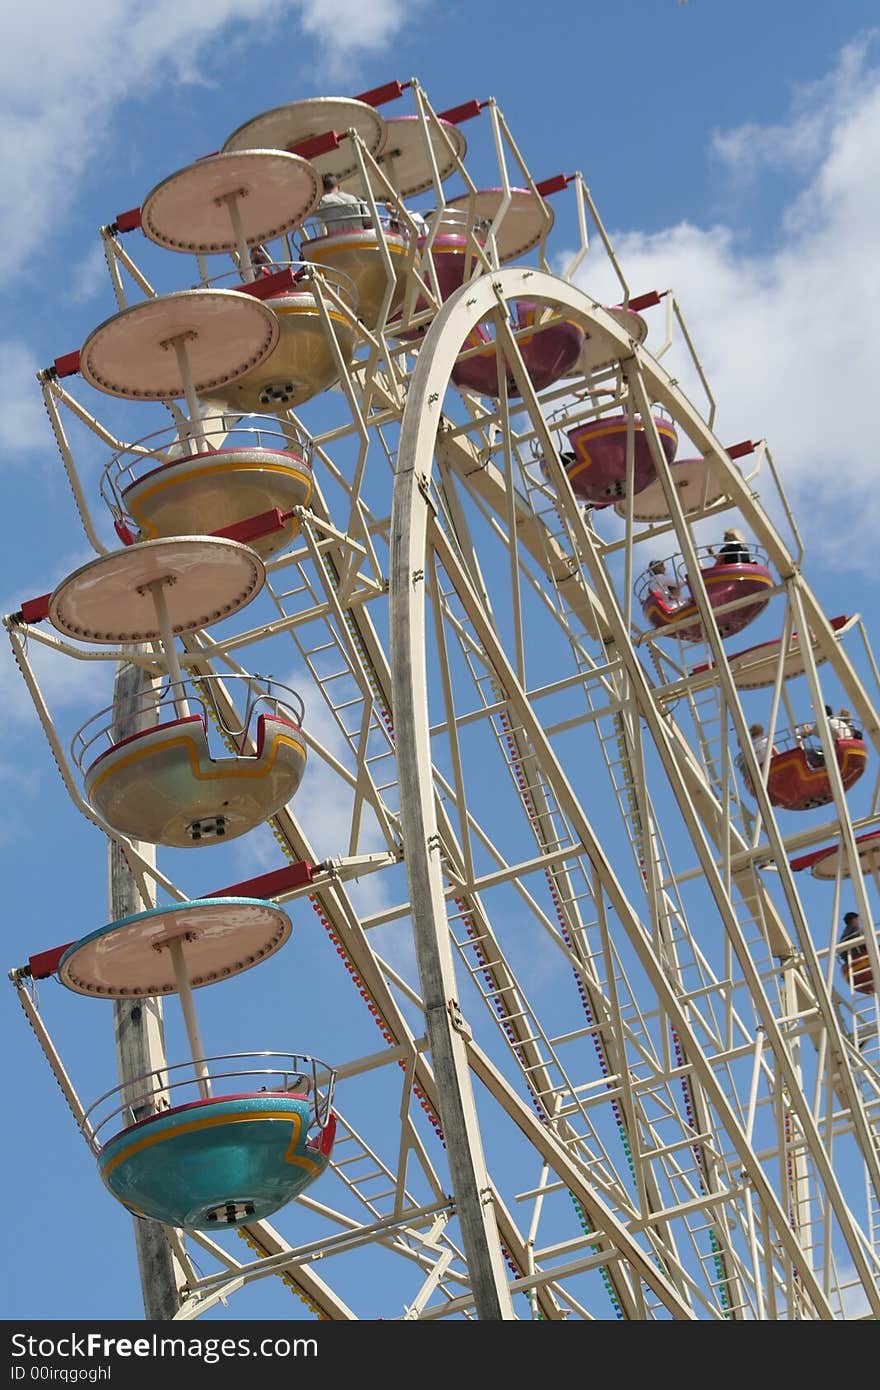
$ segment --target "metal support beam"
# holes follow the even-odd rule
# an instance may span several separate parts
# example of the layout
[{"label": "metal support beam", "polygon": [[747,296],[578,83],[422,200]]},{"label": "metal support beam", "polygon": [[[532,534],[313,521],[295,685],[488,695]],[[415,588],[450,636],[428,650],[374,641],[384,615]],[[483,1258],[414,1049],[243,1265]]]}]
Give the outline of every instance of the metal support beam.
[{"label": "metal support beam", "polygon": [[[185,1281],[185,1272],[176,1257],[164,1226],[152,1220],[132,1218],[146,1320],[151,1321],[172,1320],[180,1307],[180,1290]],[[162,1000],[154,999],[117,1000],[114,1004],[114,1022],[118,1073],[122,1083],[165,1066]],[[143,901],[134,878],[118,842],[110,841],[108,847],[109,911],[113,921],[144,911],[152,905]],[[136,716],[131,713],[139,707],[139,698],[150,684],[140,667],[127,664],[119,667],[114,688],[114,713],[116,736],[122,738],[135,731]],[[155,1112],[156,1096],[134,1107],[135,1119],[141,1119]],[[155,860],[155,847],[141,844],[138,849],[145,858]]]}]

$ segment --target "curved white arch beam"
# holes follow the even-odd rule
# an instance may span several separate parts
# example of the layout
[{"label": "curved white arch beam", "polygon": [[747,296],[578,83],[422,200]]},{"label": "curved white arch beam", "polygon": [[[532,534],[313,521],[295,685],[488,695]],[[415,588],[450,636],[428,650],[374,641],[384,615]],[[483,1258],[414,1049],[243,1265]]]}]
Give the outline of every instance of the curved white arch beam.
[{"label": "curved white arch beam", "polygon": [[[455,569],[455,556],[443,553],[442,536],[433,525],[428,492],[435,442],[452,365],[468,332],[503,301],[529,296],[550,300],[582,316],[592,332],[608,337],[615,356],[632,362],[644,379],[635,383],[668,408],[703,454],[717,455],[727,467],[730,495],[755,522],[754,530],[784,580],[794,576],[794,564],[782,540],[764,515],[753,516],[754,506],[748,486],[728,460],[724,449],[688,401],[649,354],[640,349],[596,301],[543,271],[510,269],[464,286],[443,305],[422,343],[403,418],[392,508],[390,584],[390,620],[395,721],[398,732],[399,777],[415,940],[437,1072],[447,1104],[456,1110],[445,1123],[462,1227],[467,1230],[466,1209],[479,1183],[482,1156],[466,1064],[467,1045],[455,1022],[454,977],[446,920],[430,777],[431,755],[426,703],[424,580],[429,532],[442,560]],[[753,1162],[747,1139],[710,1069],[706,1067],[701,1078],[754,1181],[793,1262],[803,1271],[803,1255],[775,1193]],[[560,768],[555,789],[603,879],[605,888],[636,949],[640,949],[640,924]],[[818,1163],[861,1277],[870,1281],[857,1233],[817,1134]],[[739,931],[699,822],[693,816],[690,832],[734,943]],[[699,1047],[667,981],[643,958],[670,1018],[697,1055]],[[518,683],[488,624],[474,623],[510,696]],[[841,656],[832,629],[809,590],[803,589],[804,606],[821,647],[826,637],[834,658]],[[550,765],[555,760],[549,745],[526,700],[516,707],[529,738]],[[664,729],[652,729],[674,789],[684,791]],[[782,1072],[791,1068],[775,1017],[768,1011],[763,1021],[774,1041]],[[877,737],[877,717],[864,692],[856,701],[857,678],[852,670],[851,698]],[[832,1313],[818,1283],[804,1270],[818,1315],[827,1319]],[[562,491],[566,480],[548,435],[545,444],[553,482]],[[470,1172],[452,1163],[454,1150],[473,1155],[475,1166]],[[807,1129],[815,1128],[802,1096],[794,1104]],[[504,344],[516,374],[518,351],[508,330]],[[470,1235],[490,1234],[473,1210]],[[535,403],[527,378],[518,382],[524,401]],[[738,953],[747,979],[754,971],[747,951]],[[650,1285],[654,1271],[646,1272],[636,1255],[634,1265]],[[799,1091],[794,1070],[787,1079],[792,1093]],[[467,588],[467,576],[457,575],[455,583]],[[661,1297],[677,1297],[667,1287]]]}]

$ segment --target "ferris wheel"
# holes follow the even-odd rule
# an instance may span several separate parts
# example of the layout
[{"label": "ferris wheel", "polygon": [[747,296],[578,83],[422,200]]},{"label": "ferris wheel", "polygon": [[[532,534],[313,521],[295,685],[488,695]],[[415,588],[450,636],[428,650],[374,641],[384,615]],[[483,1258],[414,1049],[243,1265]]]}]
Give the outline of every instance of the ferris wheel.
[{"label": "ferris wheel", "polygon": [[[108,838],[111,904],[91,904],[73,943],[38,942],[10,977],[112,1202],[135,1214],[148,1317],[194,1319],[247,1287],[284,1288],[296,1318],[826,1320],[880,1313],[880,962],[874,928],[880,859],[878,678],[858,614],[826,615],[809,584],[796,523],[767,443],[718,439],[713,400],[675,295],[628,285],[582,175],[533,175],[494,100],[437,111],[415,79],[350,98],[303,99],[253,117],[208,158],[174,169],[101,232],[116,306],[79,347],[40,373],[41,391],[92,558],[4,619],[10,643],[74,809]],[[102,1070],[79,1076],[33,984],[47,978],[115,1013],[117,1085],[109,1024]],[[43,661],[91,663],[97,697],[76,727],[41,694],[34,653]],[[561,270],[553,200],[564,199],[581,245]],[[620,294],[591,295],[609,269]]]}]

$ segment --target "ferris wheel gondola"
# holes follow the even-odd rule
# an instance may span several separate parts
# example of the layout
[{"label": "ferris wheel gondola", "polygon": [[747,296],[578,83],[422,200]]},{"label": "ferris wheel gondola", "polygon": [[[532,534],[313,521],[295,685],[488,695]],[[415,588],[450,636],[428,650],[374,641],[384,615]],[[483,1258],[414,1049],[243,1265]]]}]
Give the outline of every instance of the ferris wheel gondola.
[{"label": "ferris wheel gondola", "polygon": [[[698,559],[712,561],[707,565],[700,563],[700,576],[722,637],[726,638],[740,631],[758,617],[769,604],[773,581],[765,556],[756,552],[745,562],[730,563],[716,558],[710,547],[700,547]],[[690,621],[698,616],[698,606],[693,596],[690,577],[680,556],[673,556],[670,561],[679,581],[679,595],[672,597],[661,591],[650,568],[639,579],[636,591],[645,618],[658,633],[675,633],[682,641],[693,643],[703,641],[705,636],[701,621]]]},{"label": "ferris wheel gondola", "polygon": [[274,955],[291,935],[288,915],[271,902],[240,898],[193,900],[153,909],[110,923],[66,948],[57,965],[58,978],[67,988],[92,998],[145,998],[171,994],[179,995],[192,1054],[191,1061],[131,1079],[101,1096],[83,1115],[82,1127],[96,1156],[101,1177],[111,1194],[137,1216],[188,1230],[206,1230],[268,1216],[296,1197],[327,1168],[336,1128],[332,1110],[333,1072],[310,1057],[261,1053],[205,1058],[191,992],[233,977]]},{"label": "ferris wheel gondola", "polygon": [[100,489],[121,540],[128,542],[221,532],[273,511],[283,516],[283,524],[252,535],[248,542],[263,561],[290,545],[300,532],[298,509],[308,506],[312,494],[311,442],[304,432],[289,424],[274,429],[264,421],[242,418],[231,420],[221,414],[204,419],[198,441],[175,426],[155,433],[115,453],[103,467]]},{"label": "ferris wheel gondola", "polygon": [[[767,793],[772,805],[791,811],[805,811],[829,804],[833,799],[833,791],[822,749],[815,746],[808,747],[794,734],[781,733],[776,735],[767,777]],[[835,738],[834,743],[835,757],[839,770],[844,791],[849,791],[863,775],[867,765],[867,752],[863,739]],[[750,779],[746,776],[746,788],[755,796]]]}]

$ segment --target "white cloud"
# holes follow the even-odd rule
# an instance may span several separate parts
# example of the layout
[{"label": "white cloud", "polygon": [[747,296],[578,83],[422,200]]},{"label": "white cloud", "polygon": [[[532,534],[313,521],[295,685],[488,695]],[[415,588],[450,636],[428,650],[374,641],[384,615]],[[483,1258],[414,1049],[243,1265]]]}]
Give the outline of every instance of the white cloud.
[{"label": "white cloud", "polygon": [[[4,463],[7,467],[25,463],[25,456],[37,450],[45,451],[47,440],[47,422],[35,376],[38,366],[37,360],[25,343],[19,340],[0,341],[0,444],[4,452]],[[32,466],[29,458],[26,465]]]},{"label": "white cloud", "polygon": [[274,41],[277,34],[286,32],[292,55],[297,52],[297,27],[317,42],[314,57],[324,71],[337,75],[359,55],[386,45],[414,8],[402,0],[374,0],[370,5],[354,0],[214,0],[210,7],[201,0],[152,0],[134,8],[124,0],[82,0],[76,5],[22,5],[6,12],[0,58],[0,122],[4,130],[3,178],[0,187],[0,234],[4,243],[3,278],[17,274],[38,236],[50,226],[57,232],[76,194],[77,181],[87,166],[105,154],[113,133],[113,111],[130,95],[143,96],[152,84],[211,82],[210,46],[242,39],[242,26],[253,25],[247,39]]},{"label": "white cloud", "polygon": [[420,7],[424,0],[409,0],[405,5],[398,0],[373,0],[367,5],[361,0],[301,0],[301,22],[303,31],[321,40],[332,60],[335,51],[345,58],[354,52],[376,50],[388,44],[401,24],[404,15],[411,16]]},{"label": "white cloud", "polygon": [[789,120],[778,124],[762,125],[749,122],[726,132],[714,131],[711,144],[712,151],[731,173],[744,180],[751,179],[763,168],[808,172],[815,162],[825,155],[841,115],[857,108],[862,90],[862,80],[871,39],[869,35],[844,47],[833,70],[817,81],[805,84],[793,93]]},{"label": "white cloud", "polygon": [[[880,155],[880,69],[869,65],[867,45],[846,49],[832,75],[810,91],[823,94],[824,107],[806,109],[799,97],[789,123],[770,127],[765,154],[762,130],[750,127],[748,145],[755,166],[789,148],[812,154],[810,171],[780,218],[780,238],[765,251],[724,225],[702,228],[686,222],[652,233],[616,232],[611,237],[634,294],[673,288],[718,403],[716,429],[725,444],[744,438],[767,439],[808,546],[829,563],[874,574],[873,539],[880,524],[880,491],[873,482],[876,463],[871,411],[876,394],[875,340],[880,313],[880,289],[875,242],[880,209],[880,186],[875,175]],[[611,275],[586,261],[577,279],[595,297],[618,298]],[[701,410],[704,404],[692,369],[671,354],[664,362]],[[745,159],[743,131],[714,139],[730,158]],[[654,310],[648,349],[662,341],[662,310]],[[759,483],[765,505],[770,502],[771,484],[766,474]]]},{"label": "white cloud", "polygon": [[108,283],[107,264],[102,243],[94,246],[76,263],[71,267],[70,277],[69,298],[75,303],[85,302],[95,297],[100,290],[105,290]]}]

